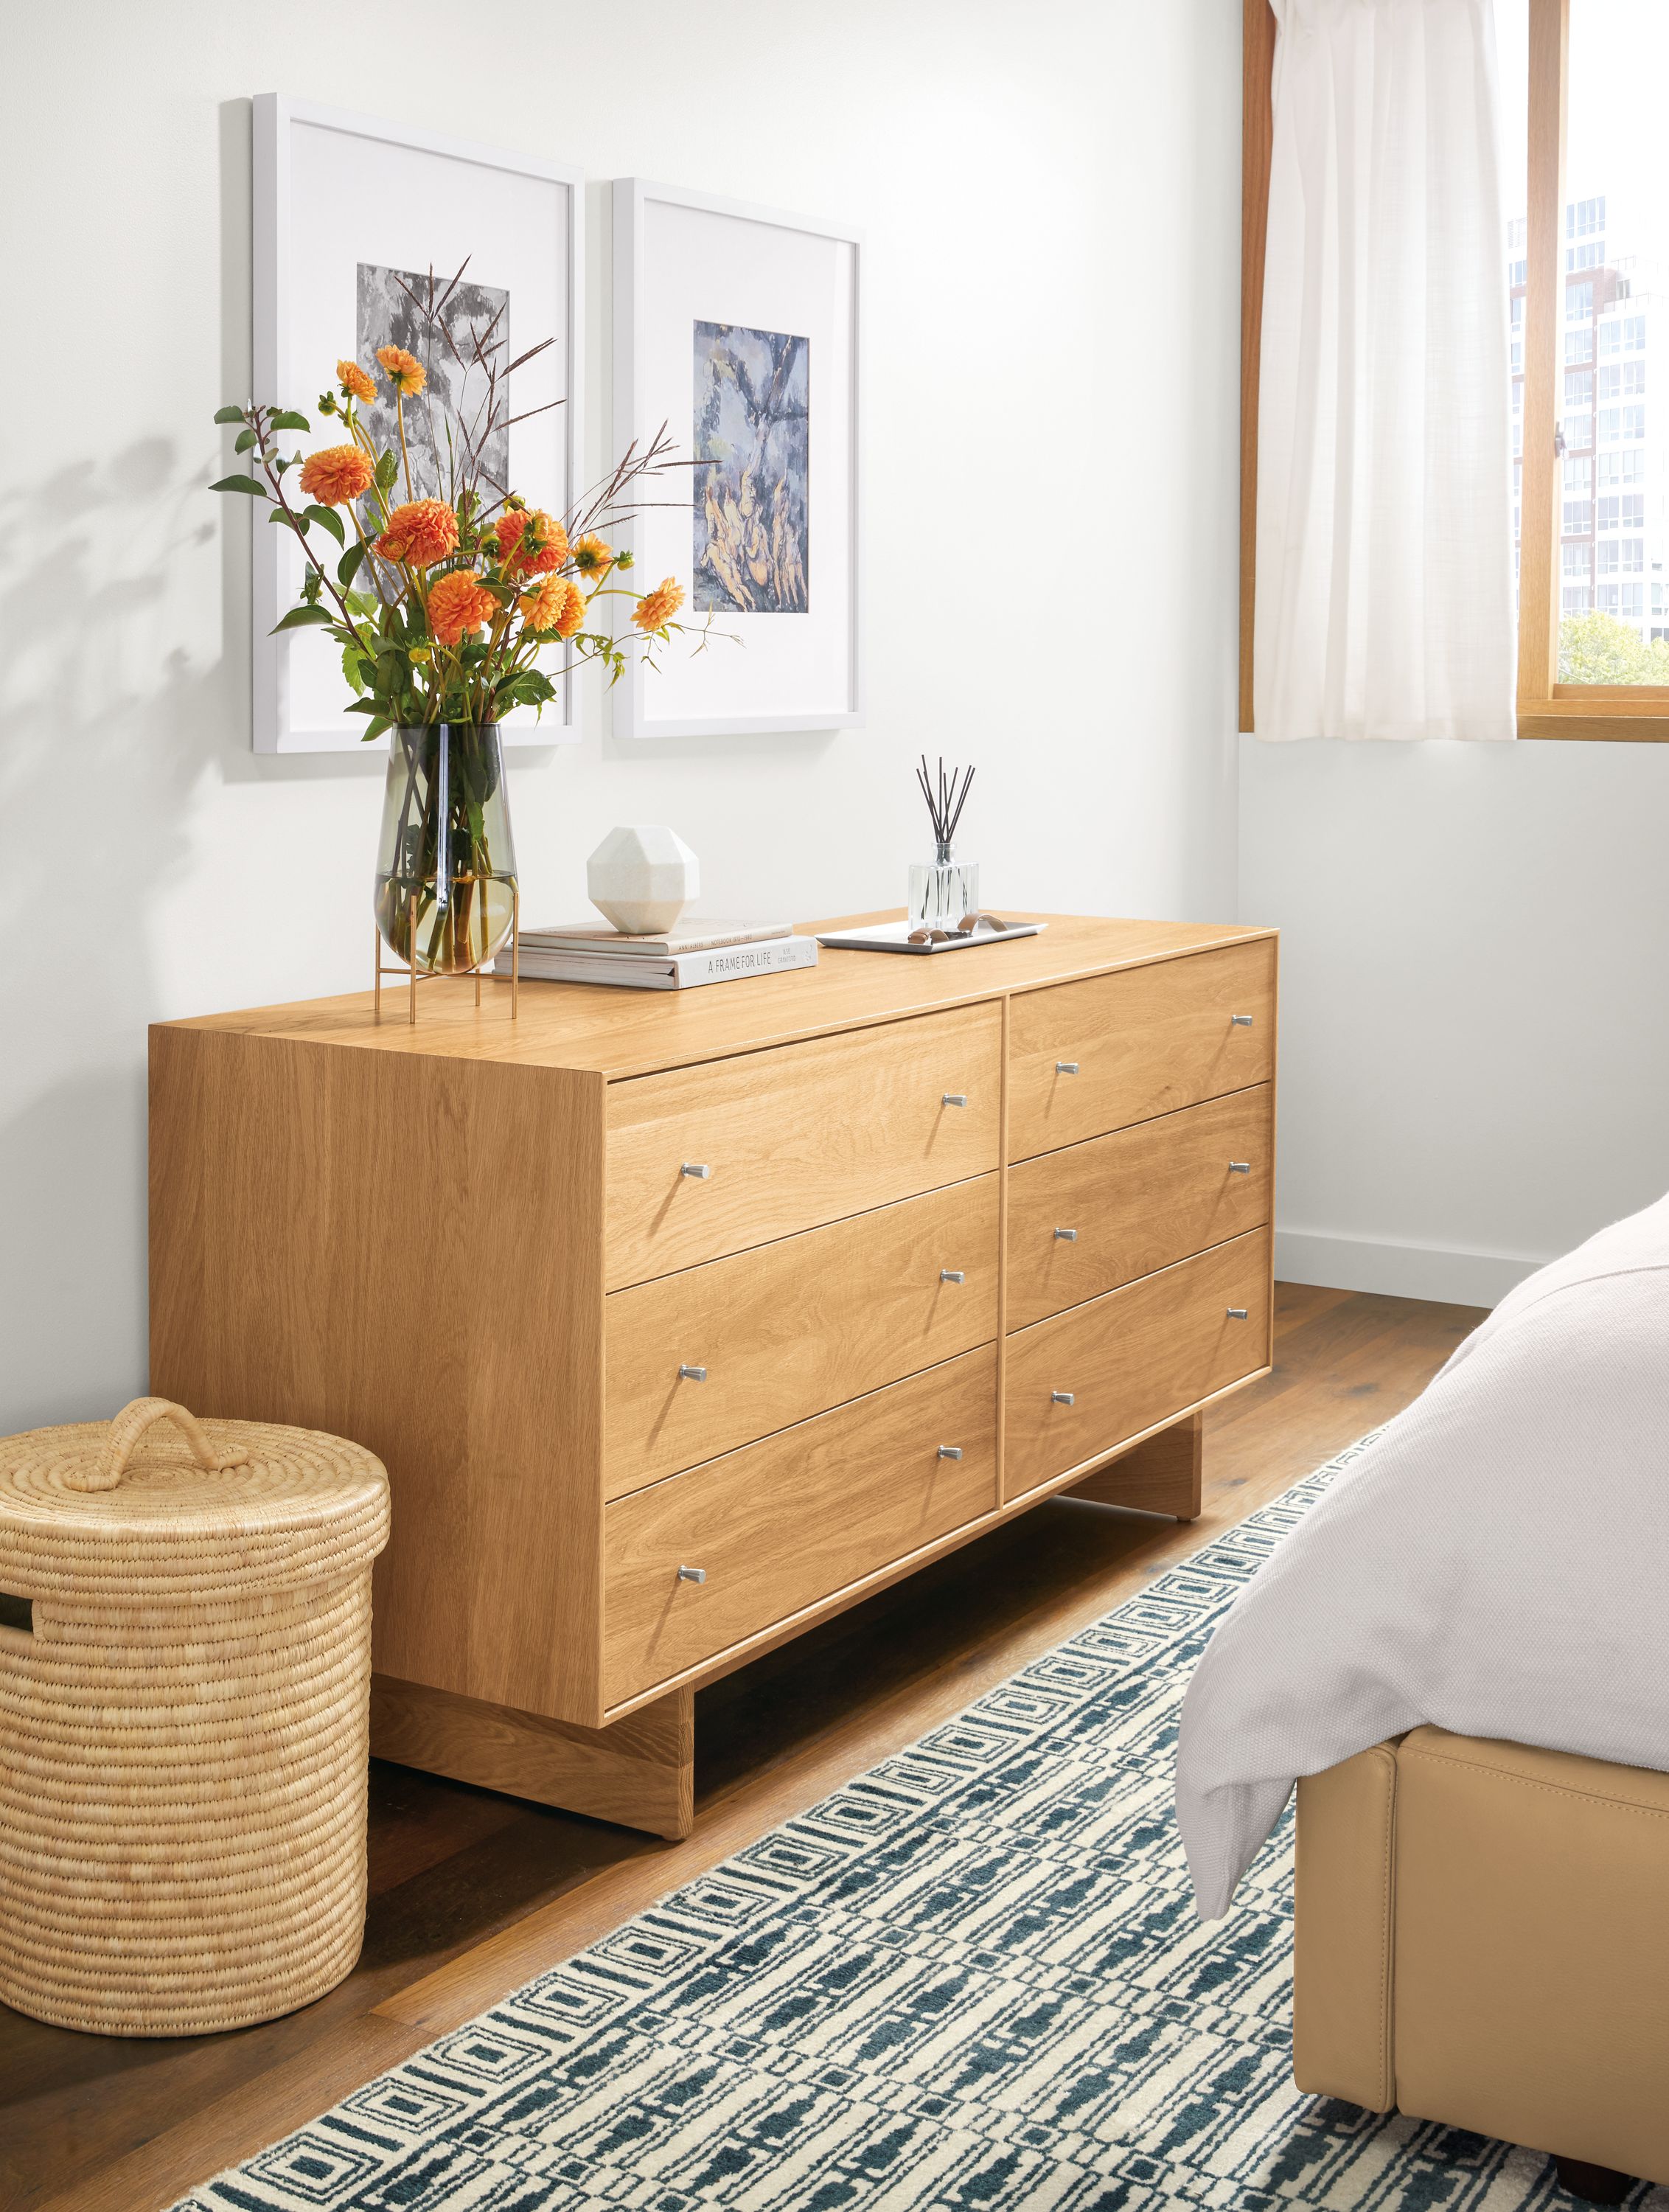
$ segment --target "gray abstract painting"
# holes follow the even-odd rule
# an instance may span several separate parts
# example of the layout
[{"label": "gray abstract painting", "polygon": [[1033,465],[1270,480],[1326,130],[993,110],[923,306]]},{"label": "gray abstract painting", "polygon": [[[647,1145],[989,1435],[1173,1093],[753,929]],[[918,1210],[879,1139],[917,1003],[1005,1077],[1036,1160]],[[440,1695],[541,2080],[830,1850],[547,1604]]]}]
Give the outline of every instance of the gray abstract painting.
[{"label": "gray abstract painting", "polygon": [[509,359],[509,293],[502,289],[461,279],[446,293],[448,278],[436,275],[434,296],[446,295],[438,317],[458,354],[429,328],[416,302],[429,300],[429,274],[357,264],[356,358],[378,380],[379,398],[361,416],[379,449],[400,450],[395,396],[373,358],[378,349],[391,344],[403,348],[422,363],[428,374],[425,391],[404,408],[414,496],[450,496],[448,429],[455,450],[460,428],[467,426],[473,438],[487,432],[482,461],[487,483],[496,490],[505,488],[508,472],[507,398],[501,383],[496,422],[486,423],[487,378],[473,361],[474,339],[496,343],[501,367]]},{"label": "gray abstract painting", "polygon": [[693,604],[696,611],[804,612],[809,607],[809,341],[803,337],[698,320],[694,326],[694,526]]}]

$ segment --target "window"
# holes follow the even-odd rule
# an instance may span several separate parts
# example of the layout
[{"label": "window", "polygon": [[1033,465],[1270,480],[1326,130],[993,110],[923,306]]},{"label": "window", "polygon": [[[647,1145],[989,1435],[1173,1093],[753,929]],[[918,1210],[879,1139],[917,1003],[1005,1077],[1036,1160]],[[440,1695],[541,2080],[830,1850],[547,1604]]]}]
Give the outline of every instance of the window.
[{"label": "window", "polygon": [[1621,410],[1622,422],[1622,437],[1626,441],[1643,441],[1646,435],[1646,411],[1643,405],[1625,406]]},{"label": "window", "polygon": [[1562,612],[1566,615],[1586,614],[1591,611],[1591,594],[1588,586],[1566,584],[1562,588]]},{"label": "window", "polygon": [[1624,350],[1632,351],[1643,350],[1646,344],[1646,319],[1643,314],[1627,318],[1620,326],[1623,333],[1623,346]]},{"label": "window", "polygon": [[1521,216],[1508,222],[1507,226],[1507,246],[1509,253],[1522,253],[1526,248],[1527,226],[1526,218]]},{"label": "window", "polygon": [[1644,569],[1644,544],[1642,539],[1636,538],[1617,540],[1620,548],[1620,568],[1625,574],[1641,574]]},{"label": "window", "polygon": [[1605,258],[1603,243],[1596,241],[1568,249],[1566,261],[1566,269],[1577,270],[1595,268],[1603,265]]},{"label": "window", "polygon": [[1599,613],[1617,616],[1620,611],[1620,585],[1601,582],[1596,588],[1594,598],[1594,610]]},{"label": "window", "polygon": [[[1598,329],[1598,351],[1603,356],[1621,352],[1623,345],[1623,324],[1619,321],[1601,322]],[[1566,333],[1567,359],[1570,358],[1569,349],[1571,338],[1576,333]]]},{"label": "window", "polygon": [[1526,284],[1527,277],[1527,263],[1520,259],[1511,263],[1508,270],[1508,282],[1510,286],[1522,287]]},{"label": "window", "polygon": [[1593,356],[1593,331],[1591,325],[1567,331],[1564,337],[1564,358],[1567,363],[1590,362]]},{"label": "window", "polygon": [[1644,586],[1640,583],[1625,583],[1621,587],[1621,603],[1619,611],[1623,619],[1637,621],[1644,619]]},{"label": "window", "polygon": [[1626,362],[1622,366],[1622,389],[1624,395],[1645,393],[1646,388],[1646,364],[1643,360]]},{"label": "window", "polygon": [[1644,481],[1644,453],[1640,448],[1601,453],[1598,457],[1598,482],[1602,489]]},{"label": "window", "polygon": [[[1563,432],[1565,446],[1569,451],[1591,447],[1593,443],[1593,418],[1589,415],[1568,416],[1563,418]],[[1614,415],[1620,410],[1611,410]]]},{"label": "window", "polygon": [[1593,284],[1591,280],[1584,283],[1572,283],[1567,287],[1565,297],[1565,315],[1568,321],[1584,320],[1592,318],[1593,301]]},{"label": "window", "polygon": [[1565,375],[1565,403],[1568,407],[1580,406],[1586,407],[1592,404],[1594,385],[1593,372],[1590,369],[1567,369]]},{"label": "window", "polygon": [[1515,332],[1520,332],[1523,329],[1525,298],[1521,291],[1513,296],[1510,301],[1510,315],[1511,329]]},{"label": "window", "polygon": [[1622,410],[1614,407],[1601,410],[1599,417],[1599,443],[1604,444],[1615,444],[1622,439]]},{"label": "window", "polygon": [[1567,455],[1563,462],[1563,489],[1566,494],[1587,495],[1593,489],[1593,459],[1587,456],[1574,457]]},{"label": "window", "polygon": [[1591,500],[1568,500],[1563,501],[1563,530],[1566,536],[1590,536],[1593,529],[1593,505]]},{"label": "window", "polygon": [[1569,239],[1590,236],[1605,228],[1605,198],[1601,195],[1568,204],[1566,210],[1566,234]]},{"label": "window", "polygon": [[1566,580],[1587,579],[1592,572],[1592,548],[1585,544],[1565,544],[1562,550],[1562,572]]},{"label": "window", "polygon": [[1600,540],[1596,549],[1597,558],[1596,562],[1597,573],[1603,577],[1619,574],[1622,541],[1615,539]]}]

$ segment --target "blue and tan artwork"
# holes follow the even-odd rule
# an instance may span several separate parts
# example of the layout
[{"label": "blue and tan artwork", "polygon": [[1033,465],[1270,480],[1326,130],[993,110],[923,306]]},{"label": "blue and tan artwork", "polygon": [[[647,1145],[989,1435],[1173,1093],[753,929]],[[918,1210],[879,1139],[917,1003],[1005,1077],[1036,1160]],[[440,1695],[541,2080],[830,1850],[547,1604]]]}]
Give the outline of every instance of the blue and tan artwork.
[{"label": "blue and tan artwork", "polygon": [[697,320],[694,326],[694,496],[693,602],[696,611],[768,613],[806,611],[809,605],[809,342],[804,337]]}]

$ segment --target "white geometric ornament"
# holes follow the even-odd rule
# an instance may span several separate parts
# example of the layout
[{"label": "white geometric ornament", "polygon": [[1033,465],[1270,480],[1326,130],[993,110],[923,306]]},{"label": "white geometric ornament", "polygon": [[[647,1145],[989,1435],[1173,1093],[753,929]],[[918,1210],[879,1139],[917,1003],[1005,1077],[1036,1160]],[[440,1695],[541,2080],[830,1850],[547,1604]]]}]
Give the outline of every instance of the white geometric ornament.
[{"label": "white geometric ornament", "polygon": [[656,825],[630,825],[614,828],[587,860],[587,890],[591,901],[618,931],[629,935],[658,934],[670,931],[700,889],[698,858],[670,828]]}]

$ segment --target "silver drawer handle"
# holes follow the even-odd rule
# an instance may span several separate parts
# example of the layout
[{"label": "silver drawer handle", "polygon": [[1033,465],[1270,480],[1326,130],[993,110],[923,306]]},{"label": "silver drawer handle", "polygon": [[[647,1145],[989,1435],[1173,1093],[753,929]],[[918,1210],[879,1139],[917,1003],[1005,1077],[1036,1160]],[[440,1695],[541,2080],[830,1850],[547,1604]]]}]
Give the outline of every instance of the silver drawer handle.
[{"label": "silver drawer handle", "polygon": [[1079,1073],[1080,1064],[1077,1060],[1057,1060],[1055,1064],[1055,1071],[1059,1073],[1075,1075]]},{"label": "silver drawer handle", "polygon": [[1078,1238],[1078,1231],[1074,1228],[1057,1227],[1053,1231],[1054,1239],[1067,1242],[1076,1242]]},{"label": "silver drawer handle", "polygon": [[1253,1017],[1249,1014],[1233,1014],[1230,1018],[1232,1026],[1241,1026],[1249,1029],[1253,1026]]},{"label": "silver drawer handle", "polygon": [[956,1284],[964,1284],[966,1278],[964,1270],[943,1268],[939,1272],[939,1281]]},{"label": "silver drawer handle", "polygon": [[1226,1310],[1226,1316],[1231,1320],[1244,1321],[1249,1317],[1247,1309],[1231,1306]]},{"label": "silver drawer handle", "polygon": [[678,1377],[700,1382],[707,1380],[707,1370],[705,1365],[681,1364],[678,1369]]},{"label": "silver drawer handle", "polygon": [[1071,1392],[1057,1391],[1051,1391],[1051,1402],[1070,1407],[1075,1403],[1075,1394]]},{"label": "silver drawer handle", "polygon": [[968,1102],[967,1093],[952,1093],[947,1091],[942,1095],[942,1103],[946,1106],[965,1108]]},{"label": "silver drawer handle", "polygon": [[681,1164],[680,1171],[681,1176],[695,1179],[709,1179],[712,1171],[709,1164],[685,1162]]},{"label": "silver drawer handle", "polygon": [[707,1571],[697,1567],[681,1565],[677,1571],[677,1577],[679,1582],[702,1584],[707,1579]]},{"label": "silver drawer handle", "polygon": [[963,1448],[941,1445],[938,1449],[938,1457],[942,1460],[948,1460],[960,1462],[963,1456]]},{"label": "silver drawer handle", "polygon": [[1231,1161],[1229,1164],[1229,1173],[1246,1175],[1251,1173],[1251,1163]]}]

